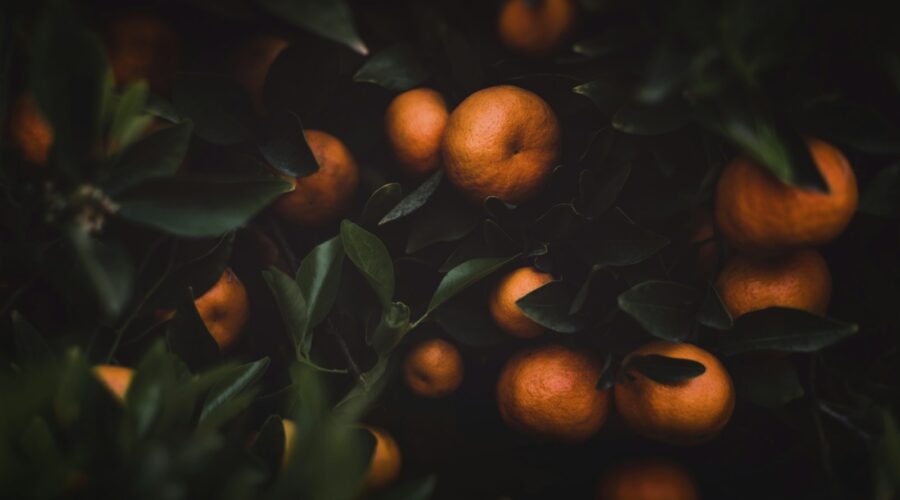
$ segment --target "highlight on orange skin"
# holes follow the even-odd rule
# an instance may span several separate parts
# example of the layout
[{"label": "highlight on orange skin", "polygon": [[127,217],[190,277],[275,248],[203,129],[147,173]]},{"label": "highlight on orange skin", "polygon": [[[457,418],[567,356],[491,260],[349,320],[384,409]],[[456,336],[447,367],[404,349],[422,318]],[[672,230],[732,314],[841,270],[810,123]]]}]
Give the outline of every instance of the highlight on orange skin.
[{"label": "highlight on orange skin", "polygon": [[612,467],[603,474],[598,484],[597,500],[697,500],[699,496],[697,488],[691,475],[682,467],[672,462],[659,459],[644,459],[629,461]]},{"label": "highlight on orange skin", "polygon": [[385,127],[387,139],[401,170],[410,177],[419,178],[427,175],[438,169],[441,161],[440,148],[449,116],[446,102],[441,94],[433,89],[417,88],[402,93],[395,97],[387,108],[385,115]]},{"label": "highlight on orange skin", "polygon": [[118,402],[124,403],[126,394],[134,374],[134,372],[131,368],[115,365],[97,365],[92,368],[95,375],[113,395]]},{"label": "highlight on orange skin", "polygon": [[527,0],[507,0],[500,12],[498,23],[499,35],[504,44],[512,50],[524,55],[538,57],[550,54],[568,40],[574,28],[577,17],[576,3],[572,0],[538,0],[531,6]]}]

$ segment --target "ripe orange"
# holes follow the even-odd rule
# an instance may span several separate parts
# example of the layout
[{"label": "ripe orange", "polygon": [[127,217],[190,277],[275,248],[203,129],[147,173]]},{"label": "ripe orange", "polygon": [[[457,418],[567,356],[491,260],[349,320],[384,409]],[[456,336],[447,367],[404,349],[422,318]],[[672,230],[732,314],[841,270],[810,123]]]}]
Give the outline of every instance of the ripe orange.
[{"label": "ripe orange", "polygon": [[408,387],[415,393],[421,396],[432,398],[440,398],[453,392],[460,386],[463,376],[463,361],[460,352],[453,344],[441,339],[432,339],[416,345],[407,355],[403,365],[404,379]]},{"label": "ripe orange", "polygon": [[401,93],[395,97],[386,110],[385,119],[386,136],[402,171],[412,177],[420,177],[436,170],[440,163],[440,147],[449,116],[446,102],[439,92],[426,88],[418,88]]},{"label": "ripe orange", "polygon": [[532,56],[543,56],[557,49],[570,36],[576,21],[576,6],[572,0],[539,0],[536,6],[531,6],[527,0],[508,0],[502,8],[499,18],[499,36],[506,46],[519,53]]},{"label": "ripe orange", "polygon": [[719,360],[705,350],[690,344],[657,341],[644,345],[628,356],[655,354],[673,358],[697,361],[705,366],[706,371],[697,377],[677,383],[666,384],[654,381],[635,370],[627,370],[626,379],[615,386],[615,395],[617,408],[624,421],[636,432],[649,438],[672,444],[686,445],[702,443],[715,437],[728,422],[732,414],[735,402],[734,388],[731,378]]},{"label": "ripe orange", "polygon": [[95,376],[101,381],[120,403],[124,402],[125,396],[130,385],[134,373],[131,368],[114,365],[97,365],[92,368]]},{"label": "ripe orange", "polygon": [[393,437],[384,429],[366,426],[376,440],[375,446],[364,483],[364,490],[369,491],[381,489],[391,484],[399,475],[401,468],[401,455],[399,447]]},{"label": "ripe orange", "polygon": [[740,250],[767,251],[823,244],[838,236],[847,226],[858,205],[858,193],[855,175],[844,155],[832,145],[817,139],[809,139],[808,144],[812,156],[830,191],[826,193],[784,184],[765,168],[746,156],[738,157],[727,166],[719,179],[716,192],[716,219],[718,227],[727,240]]},{"label": "ripe orange", "polygon": [[284,435],[284,446],[282,458],[282,467],[286,466],[294,451],[294,441],[296,434],[296,426],[292,420],[284,418],[282,420],[282,424]]},{"label": "ripe orange", "polygon": [[597,500],[696,500],[699,496],[693,480],[689,473],[676,464],[667,461],[651,459],[647,459],[625,463],[612,468],[603,475],[598,486]]},{"label": "ripe orange", "polygon": [[520,352],[509,359],[502,370],[497,386],[497,400],[500,413],[504,421],[516,430],[556,440],[573,442],[585,440],[597,432],[606,420],[609,408],[609,391],[595,388],[601,374],[601,365],[589,355],[557,345],[549,345]]},{"label": "ripe orange", "polygon": [[282,51],[288,47],[289,42],[281,36],[265,34],[253,37],[238,46],[233,57],[232,70],[236,80],[248,91],[257,110],[262,113],[265,109],[263,96],[266,79],[271,66]]},{"label": "ripe orange", "polygon": [[46,165],[49,152],[54,140],[54,134],[52,128],[40,112],[32,94],[24,92],[14,103],[11,110],[9,125],[9,131],[13,141],[22,152],[23,157],[27,162],[37,165]]},{"label": "ripe orange", "polygon": [[532,338],[538,336],[544,332],[545,328],[526,316],[515,302],[536,289],[553,280],[551,274],[543,273],[529,266],[526,266],[513,271],[501,279],[492,292],[489,298],[489,310],[495,322],[501,330],[512,336],[523,338]]},{"label": "ripe orange", "polygon": [[830,298],[832,286],[830,272],[826,262],[816,250],[804,249],[773,256],[754,256],[746,254],[737,254],[729,259],[717,280],[717,288],[727,308],[734,318],[750,312],[771,307],[783,307],[803,310],[821,315],[825,314]]},{"label": "ripe orange", "polygon": [[283,195],[275,202],[274,209],[284,219],[299,226],[308,227],[320,227],[336,220],[349,206],[358,187],[359,177],[356,163],[350,152],[340,140],[330,134],[315,130],[305,130],[306,139],[319,165],[319,170],[311,176],[294,179],[295,189]]},{"label": "ripe orange", "polygon": [[226,268],[217,282],[207,291],[195,300],[195,305],[200,316],[209,332],[222,350],[228,348],[238,337],[249,316],[249,306],[247,293],[243,284],[230,268]]},{"label": "ripe orange", "polygon": [[514,86],[502,85],[480,90],[469,96],[450,115],[442,145],[442,152],[445,170],[450,181],[472,202],[481,203],[487,196],[495,196],[510,204],[519,204],[537,195],[544,185],[558,159],[560,136],[559,124],[553,111],[545,101],[532,92]]},{"label": "ripe orange", "polygon": [[156,92],[165,91],[171,84],[176,70],[179,49],[177,35],[167,22],[155,16],[141,13],[132,13],[112,19],[107,33],[106,42],[109,59],[116,81],[120,85],[132,83],[145,78]]}]

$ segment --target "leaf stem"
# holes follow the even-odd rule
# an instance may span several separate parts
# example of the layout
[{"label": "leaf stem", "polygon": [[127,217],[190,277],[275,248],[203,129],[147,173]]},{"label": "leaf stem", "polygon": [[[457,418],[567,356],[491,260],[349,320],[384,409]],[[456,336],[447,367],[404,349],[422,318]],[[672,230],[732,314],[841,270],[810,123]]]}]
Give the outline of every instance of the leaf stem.
[{"label": "leaf stem", "polygon": [[329,328],[331,334],[336,340],[347,363],[349,369],[356,379],[362,380],[362,373],[352,356],[349,350],[349,348],[343,336],[339,333],[337,329],[330,325]]}]

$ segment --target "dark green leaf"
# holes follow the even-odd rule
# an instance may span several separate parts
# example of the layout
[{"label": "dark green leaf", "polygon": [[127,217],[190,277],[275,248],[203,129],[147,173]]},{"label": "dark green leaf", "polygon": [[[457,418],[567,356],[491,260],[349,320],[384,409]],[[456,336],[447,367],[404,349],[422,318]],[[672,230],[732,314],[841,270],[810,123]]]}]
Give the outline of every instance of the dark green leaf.
[{"label": "dark green leaf", "polygon": [[13,311],[11,315],[12,328],[14,336],[16,358],[19,363],[35,365],[53,360],[53,354],[40,332],[17,311]]},{"label": "dark green leaf", "polygon": [[402,92],[417,86],[429,78],[430,72],[420,61],[410,46],[401,44],[392,46],[381,50],[372,55],[353,76],[353,80],[359,82],[367,82],[375,84],[387,89]]},{"label": "dark green leaf", "polygon": [[860,197],[859,212],[885,217],[900,217],[900,165],[894,165],[880,170],[874,178],[867,184]]},{"label": "dark green leaf", "polygon": [[573,91],[590,99],[600,111],[611,116],[618,109],[625,98],[626,94],[621,84],[610,78],[604,78],[585,83],[574,87]]},{"label": "dark green leaf", "polygon": [[206,396],[199,419],[201,423],[215,414],[226,403],[239,394],[245,391],[259,380],[268,368],[270,364],[270,358],[266,357],[261,359],[235,368],[232,375],[227,382],[219,384]]},{"label": "dark green leaf", "polygon": [[834,344],[856,333],[859,329],[856,324],[841,322],[799,310],[780,308],[770,308],[745,314],[736,320],[733,329],[728,333],[718,337],[717,347],[725,356],[743,352],[765,350],[795,352],[814,352]]},{"label": "dark green leaf", "polygon": [[631,356],[626,362],[625,371],[635,370],[657,382],[665,384],[676,384],[702,375],[706,370],[704,365],[694,360],[674,358],[653,354]]},{"label": "dark green leaf", "polygon": [[552,207],[535,221],[533,227],[535,232],[544,242],[557,241],[570,238],[579,233],[582,228],[585,221],[576,211],[572,205],[568,203],[562,203]]},{"label": "dark green leaf", "polygon": [[178,262],[164,278],[152,296],[149,305],[159,308],[168,309],[177,307],[181,302],[183,290],[189,287],[201,294],[208,290],[218,281],[225,270],[232,255],[236,233],[231,232],[213,241],[199,241],[179,244],[177,248],[181,250]]},{"label": "dark green leaf", "polygon": [[434,493],[437,482],[436,476],[431,475],[420,479],[408,481],[387,491],[373,497],[373,500],[429,500]]},{"label": "dark green leaf", "polygon": [[697,321],[701,324],[710,328],[721,330],[727,330],[731,328],[733,324],[733,320],[722,299],[714,285],[708,285],[706,293],[697,315]]},{"label": "dark green leaf", "polygon": [[465,345],[480,347],[495,345],[507,340],[508,336],[501,331],[495,324],[485,304],[483,294],[461,294],[445,302],[434,310],[431,314],[436,324],[453,339]]},{"label": "dark green leaf", "polygon": [[403,217],[415,211],[424,205],[439,186],[443,175],[443,170],[439,170],[435,173],[408,195],[401,200],[391,211],[380,220],[378,224],[381,225]]},{"label": "dark green leaf", "polygon": [[179,236],[196,237],[217,236],[241,226],[280,195],[291,189],[291,184],[272,177],[178,177],[152,180],[123,193],[118,200],[121,204],[120,215],[129,220],[155,227]]},{"label": "dark green leaf", "polygon": [[302,351],[302,347],[308,344],[304,335],[306,331],[306,326],[309,322],[306,302],[300,287],[296,281],[276,267],[263,271],[263,277],[273,294],[285,324],[286,330],[294,341],[299,353]]},{"label": "dark green leaf", "polygon": [[394,302],[388,310],[383,314],[379,324],[372,333],[371,338],[367,340],[379,357],[385,357],[389,355],[400,342],[409,329],[410,323],[410,311],[408,306],[400,302]]},{"label": "dark green leaf", "polygon": [[603,266],[623,266],[632,265],[643,261],[654,255],[669,243],[665,237],[639,227],[618,214],[601,224],[597,231],[598,237],[591,242],[590,252],[592,254],[585,256],[596,265]]},{"label": "dark green leaf", "polygon": [[583,169],[581,173],[579,179],[582,212],[589,217],[598,217],[612,206],[629,177],[631,172],[634,146],[631,136],[620,134],[613,134],[610,141],[604,141],[600,135],[595,138],[579,162]]},{"label": "dark green leaf", "polygon": [[167,342],[172,352],[178,355],[194,373],[210,368],[220,360],[218,344],[211,335],[196,308],[193,294],[185,291],[182,302],[179,306],[173,319],[168,324],[166,336]]},{"label": "dark green leaf", "polygon": [[285,434],[281,416],[276,415],[270,415],[265,421],[256,438],[250,446],[250,450],[255,456],[260,458],[268,467],[273,473],[279,470],[284,452],[285,446]]},{"label": "dark green leaf", "polygon": [[193,74],[182,74],[176,80],[173,90],[173,102],[179,114],[192,120],[194,124],[194,131],[198,137],[215,144],[228,145],[242,142],[250,138],[251,132],[247,125],[252,122],[252,104],[248,95],[237,83],[223,76],[211,74]]},{"label": "dark green leaf", "polygon": [[394,292],[394,274],[393,263],[386,247],[376,236],[348,220],[344,220],[341,224],[341,237],[344,249],[348,257],[361,272],[377,295],[382,305],[386,309],[390,307]]},{"label": "dark green leaf", "polygon": [[368,54],[368,49],[358,35],[350,8],[344,0],[307,0],[303,1],[281,0],[260,0],[261,5],[271,13],[303,29],[328,39],[342,44],[363,55]]},{"label": "dark green leaf", "polygon": [[349,419],[355,419],[364,414],[385,390],[395,371],[395,366],[391,364],[389,357],[381,357],[373,367],[362,375],[360,380],[335,407],[335,411]]},{"label": "dark green leaf", "polygon": [[68,256],[74,260],[74,267],[68,269],[64,275],[68,294],[79,301],[86,299],[93,300],[107,318],[114,319],[123,311],[130,298],[134,279],[134,269],[126,250],[119,245],[105,243],[90,236],[83,230],[77,227],[68,227],[65,232]]},{"label": "dark green leaf", "polygon": [[398,183],[388,183],[375,190],[370,196],[366,203],[362,213],[361,219],[363,227],[373,227],[402,200],[402,186]]},{"label": "dark green leaf", "polygon": [[412,218],[406,249],[406,253],[410,254],[415,253],[433,244],[441,242],[457,241],[471,232],[479,224],[480,216],[476,211],[467,206],[461,206],[458,200],[453,198],[450,193],[441,190],[432,197],[432,202],[425,205]]},{"label": "dark green leaf", "polygon": [[732,376],[738,396],[764,407],[774,409],[780,408],[790,402],[803,396],[804,391],[797,374],[797,370],[788,358],[772,356],[752,356],[737,360],[729,364],[729,371]]},{"label": "dark green leaf", "polygon": [[692,331],[695,319],[696,310],[700,297],[699,292],[691,287],[677,283],[662,281],[646,281],[635,286],[619,295],[618,304],[621,309],[632,317],[646,330],[653,335],[665,340],[676,341],[681,341],[687,338]]},{"label": "dark green leaf", "polygon": [[537,323],[556,332],[571,333],[582,330],[585,326],[584,320],[576,315],[571,315],[569,311],[574,297],[572,290],[561,281],[552,281],[529,293],[516,301],[517,306],[524,314]]},{"label": "dark green leaf", "polygon": [[128,147],[117,160],[109,178],[105,184],[107,192],[114,196],[120,192],[150,179],[175,175],[182,163],[187,152],[193,128],[191,121],[186,121],[157,131]]},{"label": "dark green leaf", "polygon": [[335,237],[315,247],[302,261],[296,275],[296,281],[304,298],[308,314],[302,337],[307,338],[308,333],[325,319],[334,304],[339,288],[344,256],[344,251],[341,237]]},{"label": "dark green leaf", "polygon": [[430,301],[426,315],[457,294],[491,274],[518,256],[511,257],[500,257],[478,258],[467,261],[453,268],[443,277]]},{"label": "dark green leaf", "polygon": [[283,173],[292,177],[305,177],[315,173],[320,169],[317,161],[307,142],[302,123],[297,115],[288,111],[283,111],[267,118],[263,125],[258,144],[259,149],[269,165]]},{"label": "dark green leaf", "polygon": [[612,118],[612,127],[624,133],[638,135],[658,135],[673,132],[686,126],[693,118],[692,108],[682,99],[678,98],[657,106],[629,104],[618,109]]},{"label": "dark green leaf", "polygon": [[128,146],[146,130],[152,120],[152,116],[143,114],[149,94],[149,86],[144,80],[126,86],[116,100],[112,119],[107,136],[109,146],[119,150]]}]

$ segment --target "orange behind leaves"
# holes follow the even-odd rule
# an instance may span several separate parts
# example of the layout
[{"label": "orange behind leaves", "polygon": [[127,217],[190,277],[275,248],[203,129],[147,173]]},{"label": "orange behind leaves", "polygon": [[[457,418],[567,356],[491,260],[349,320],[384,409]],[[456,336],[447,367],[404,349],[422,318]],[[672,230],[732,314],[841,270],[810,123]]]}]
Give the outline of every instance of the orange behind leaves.
[{"label": "orange behind leaves", "polygon": [[536,94],[518,87],[502,85],[480,90],[469,96],[451,113],[442,145],[442,152],[445,170],[449,180],[472,202],[481,203],[487,196],[495,196],[508,203],[519,204],[531,199],[541,191],[558,160],[560,137],[559,123],[551,107]]},{"label": "orange behind leaves", "polygon": [[97,365],[92,368],[95,376],[101,381],[120,403],[124,402],[125,396],[132,380],[134,372],[131,368],[115,365]]},{"label": "orange behind leaves", "polygon": [[22,152],[24,159],[31,164],[42,166],[47,163],[49,152],[54,140],[53,130],[38,108],[33,95],[29,93],[23,93],[14,103],[11,110],[9,125],[9,132],[14,142]]},{"label": "orange behind leaves", "polygon": [[385,119],[385,128],[388,141],[402,171],[410,177],[422,177],[438,169],[440,164],[440,147],[448,120],[449,114],[445,100],[437,91],[425,88],[418,88],[401,93],[395,97],[386,110]]},{"label": "orange behind leaves", "polygon": [[385,430],[377,427],[365,426],[375,438],[376,442],[364,483],[364,490],[369,491],[382,489],[393,483],[400,474],[402,463],[400,449],[393,437]]},{"label": "orange behind leaves", "polygon": [[179,51],[177,35],[167,22],[155,16],[141,13],[132,13],[112,19],[108,30],[106,43],[110,63],[117,83],[121,85],[132,83],[142,79],[148,80],[151,88],[158,92],[164,91],[170,87],[176,70]]},{"label": "orange behind leaves", "polygon": [[764,167],[745,156],[738,157],[725,168],[717,184],[715,216],[718,227],[729,243],[742,250],[764,252],[823,244],[835,238],[845,229],[857,208],[858,192],[856,179],[847,159],[837,148],[821,140],[809,139],[808,143],[813,159],[831,191],[826,193],[784,184]]},{"label": "orange behind leaves", "polygon": [[407,355],[403,365],[404,379],[408,387],[415,393],[423,397],[436,398],[443,397],[455,391],[461,384],[463,377],[463,360],[459,351],[453,344],[441,339],[432,339],[416,345]]},{"label": "orange behind leaves", "polygon": [[549,345],[520,352],[507,361],[500,375],[497,386],[497,400],[500,413],[504,421],[511,427],[519,431],[555,440],[572,442],[583,441],[596,433],[606,420],[609,409],[609,391],[596,389],[602,370],[601,364],[587,354],[557,345]]},{"label": "orange behind leaves", "polygon": [[772,256],[756,256],[745,254],[736,254],[728,260],[717,281],[717,288],[725,304],[732,316],[736,318],[746,313],[771,307],[781,307],[805,310],[814,314],[825,315],[831,295],[832,282],[828,265],[816,250],[805,249]]},{"label": "orange behind leaves", "polygon": [[243,284],[230,268],[226,268],[217,282],[207,291],[194,301],[197,310],[206,327],[221,349],[226,349],[234,343],[248,319],[249,315],[249,305],[247,293]]},{"label": "orange behind leaves", "polygon": [[667,461],[655,459],[646,459],[624,463],[610,469],[603,474],[598,486],[597,500],[697,500],[699,496],[693,479],[688,472],[676,464]]},{"label": "orange behind leaves", "polygon": [[553,280],[551,274],[543,273],[530,266],[526,266],[513,271],[500,280],[489,297],[489,310],[497,326],[506,333],[512,336],[523,338],[530,338],[537,337],[545,331],[544,327],[526,316],[516,303],[521,298],[538,288]]},{"label": "orange behind leaves", "polygon": [[359,185],[359,175],[356,163],[350,152],[339,139],[330,134],[315,130],[306,130],[305,133],[308,144],[319,165],[319,170],[310,176],[294,179],[295,189],[281,196],[274,204],[274,210],[282,219],[302,227],[321,227],[337,220],[349,207]]},{"label": "orange behind leaves", "polygon": [[525,0],[507,0],[500,13],[498,24],[498,30],[501,39],[507,47],[521,54],[531,56],[544,56],[559,48],[570,36],[576,21],[576,6],[573,0],[538,0],[534,7]]},{"label": "orange behind leaves", "polygon": [[707,371],[697,377],[677,383],[662,383],[652,380],[636,370],[628,370],[623,381],[615,385],[615,394],[617,410],[627,424],[636,432],[646,437],[671,444],[686,445],[702,443],[715,437],[728,422],[733,412],[735,401],[734,387],[730,375],[716,357],[704,350],[691,344],[658,341],[644,345],[628,356],[655,354],[672,358],[693,360],[703,364]]},{"label": "orange behind leaves", "polygon": [[232,71],[238,83],[247,90],[258,112],[263,112],[265,108],[264,101],[264,89],[266,80],[270,67],[285,48],[289,47],[289,41],[279,36],[265,34],[253,37],[238,46],[232,59]]}]

